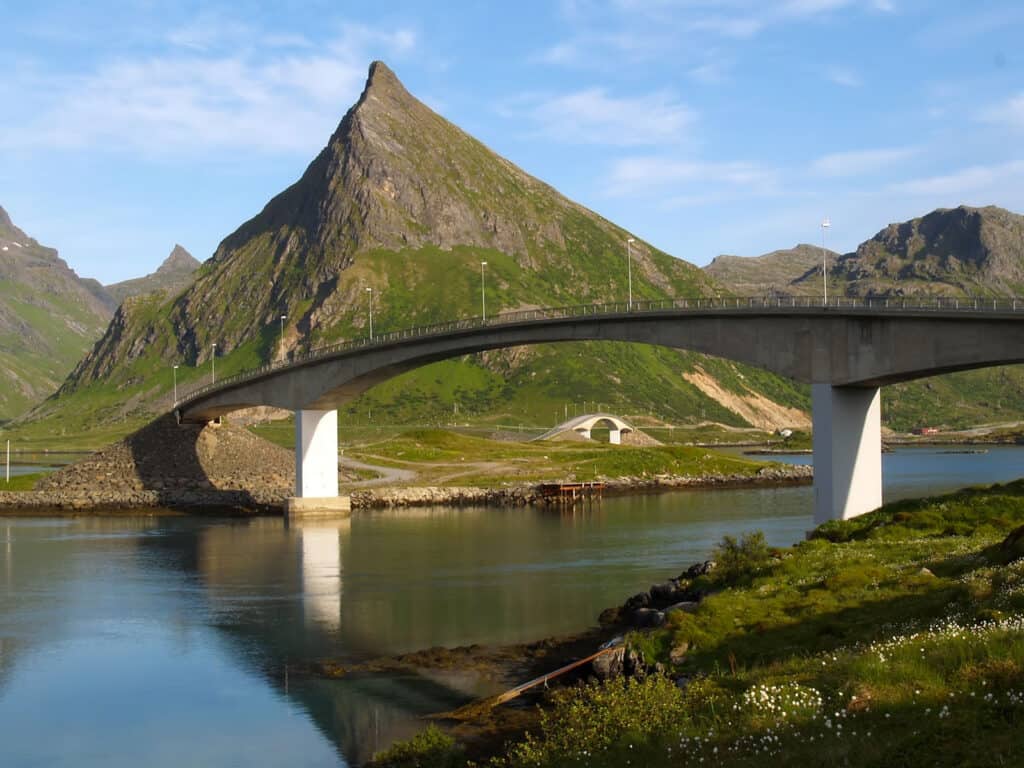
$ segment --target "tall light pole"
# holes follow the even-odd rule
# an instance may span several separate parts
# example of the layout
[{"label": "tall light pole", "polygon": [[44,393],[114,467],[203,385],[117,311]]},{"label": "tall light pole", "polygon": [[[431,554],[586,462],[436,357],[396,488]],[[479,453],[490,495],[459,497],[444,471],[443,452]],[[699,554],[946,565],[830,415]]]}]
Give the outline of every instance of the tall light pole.
[{"label": "tall light pole", "polygon": [[485,269],[488,263],[487,261],[480,261],[481,271],[481,293],[482,315],[482,320],[486,322],[486,312],[485,289]]},{"label": "tall light pole", "polygon": [[283,337],[284,333],[283,328],[284,321],[287,319],[287,315],[281,314],[279,318],[280,328],[280,339],[279,344],[281,351],[282,357],[284,357],[283,342]]},{"label": "tall light pole", "polygon": [[175,364],[172,368],[173,383],[173,387],[174,405],[176,406],[178,402],[177,390],[176,375],[179,365]]},{"label": "tall light pole", "polygon": [[827,229],[832,225],[829,218],[825,217],[822,222],[822,246],[823,268],[823,288],[824,304],[826,307],[828,303],[827,282],[827,251],[825,247],[825,237]]},{"label": "tall light pole", "polygon": [[632,309],[632,291],[631,268],[631,245],[635,242],[635,238],[629,237],[626,242],[627,248],[627,259],[628,281],[628,308],[630,312]]},{"label": "tall light pole", "polygon": [[215,362],[216,354],[216,350],[217,344],[212,342],[211,367],[211,383],[216,384]]},{"label": "tall light pole", "polygon": [[369,328],[369,340],[373,341],[373,291],[372,287],[366,287],[365,289],[368,294],[368,306]]}]

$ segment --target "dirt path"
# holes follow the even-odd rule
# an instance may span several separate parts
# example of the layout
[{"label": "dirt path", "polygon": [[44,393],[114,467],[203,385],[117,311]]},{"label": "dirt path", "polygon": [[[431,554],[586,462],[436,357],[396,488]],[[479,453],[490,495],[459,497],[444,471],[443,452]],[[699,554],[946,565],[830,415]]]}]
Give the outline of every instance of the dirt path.
[{"label": "dirt path", "polygon": [[[346,467],[374,471],[379,473],[382,477],[345,484],[347,487],[356,488],[374,487],[389,484],[408,482],[419,479],[432,485],[440,485],[465,476],[486,473],[493,477],[502,474],[514,477],[521,473],[524,465],[519,463],[506,461],[446,462],[416,462],[391,458],[379,457],[384,460],[405,465],[410,469],[401,469],[389,466],[371,464],[342,456],[340,463]],[[362,455],[372,460],[375,456],[368,454]]]},{"label": "dirt path", "polygon": [[415,480],[418,475],[417,471],[386,466],[369,464],[361,461],[346,457],[340,457],[339,463],[343,468],[372,471],[378,473],[379,477],[344,484],[351,488],[363,488],[407,482]]}]

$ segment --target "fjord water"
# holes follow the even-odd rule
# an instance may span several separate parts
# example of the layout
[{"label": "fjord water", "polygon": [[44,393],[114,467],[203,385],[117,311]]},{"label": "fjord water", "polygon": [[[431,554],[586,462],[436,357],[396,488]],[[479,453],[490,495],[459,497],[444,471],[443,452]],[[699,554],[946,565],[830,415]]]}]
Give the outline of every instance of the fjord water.
[{"label": "fjord water", "polygon": [[[364,762],[376,750],[421,728],[420,714],[448,710],[472,696],[492,693],[496,684],[459,671],[366,679],[325,680],[309,673],[309,661],[326,659],[348,662],[434,646],[525,641],[591,627],[599,611],[705,557],[723,534],[762,529],[773,544],[792,544],[810,527],[812,491],[807,487],[682,492],[608,499],[594,509],[563,513],[526,509],[434,509],[364,513],[342,522],[285,526],[280,519],[229,520],[159,517],[0,520],[0,766],[43,765],[340,765]],[[1006,481],[1024,473],[1024,447],[1004,447],[981,454],[944,454],[939,449],[903,450],[885,457],[886,498],[933,493],[969,483]]]}]

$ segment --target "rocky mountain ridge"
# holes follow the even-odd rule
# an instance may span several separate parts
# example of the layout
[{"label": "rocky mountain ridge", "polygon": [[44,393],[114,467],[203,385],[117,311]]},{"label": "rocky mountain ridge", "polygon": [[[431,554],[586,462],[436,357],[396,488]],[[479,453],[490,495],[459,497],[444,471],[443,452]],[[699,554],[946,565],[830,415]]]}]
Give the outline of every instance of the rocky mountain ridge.
[{"label": "rocky mountain ridge", "polygon": [[[900,296],[923,295],[950,296],[1004,296],[1024,294],[1024,216],[995,206],[973,207],[962,205],[952,209],[939,209],[908,221],[889,224],[850,253],[827,252],[829,290],[840,296]],[[778,292],[787,295],[822,294],[822,247],[801,244],[792,249],[776,251],[757,257],[719,256],[703,269],[736,293]]]},{"label": "rocky mountain ridge", "polygon": [[110,316],[108,298],[98,281],[80,278],[59,256],[56,250],[42,245],[15,225],[6,211],[0,206],[0,421],[12,418],[54,391],[82,355],[102,333]]},{"label": "rocky mountain ridge", "polygon": [[153,275],[104,287],[94,279],[81,277],[60,257],[55,249],[44,246],[15,225],[7,211],[0,206],[0,386],[0,422],[16,417],[54,392],[107,328],[113,314],[123,300],[155,291],[176,293],[189,283],[199,263],[182,246],[177,246]]},{"label": "rocky mountain ridge", "polygon": [[127,298],[157,291],[161,291],[172,296],[182,291],[192,282],[194,274],[201,264],[182,245],[176,244],[169,255],[154,272],[143,277],[131,279],[104,286],[105,291],[111,296],[115,303],[115,308]]}]

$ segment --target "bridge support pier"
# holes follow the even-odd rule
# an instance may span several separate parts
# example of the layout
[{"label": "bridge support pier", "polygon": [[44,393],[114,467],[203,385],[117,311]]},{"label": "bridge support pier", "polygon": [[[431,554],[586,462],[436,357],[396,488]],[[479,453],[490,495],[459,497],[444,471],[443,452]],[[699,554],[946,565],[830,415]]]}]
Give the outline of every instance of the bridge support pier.
[{"label": "bridge support pier", "polygon": [[815,511],[815,525],[831,520],[845,520],[873,510],[882,505],[880,394],[879,388],[837,387],[827,384],[812,384],[813,451]]},{"label": "bridge support pier", "polygon": [[285,509],[287,517],[337,516],[350,513],[350,498],[338,496],[338,471],[337,410],[300,410],[295,412],[296,478],[295,497],[289,498]]},{"label": "bridge support pier", "polygon": [[622,430],[612,428],[609,432],[609,444],[616,445],[621,445],[621,438]]}]

